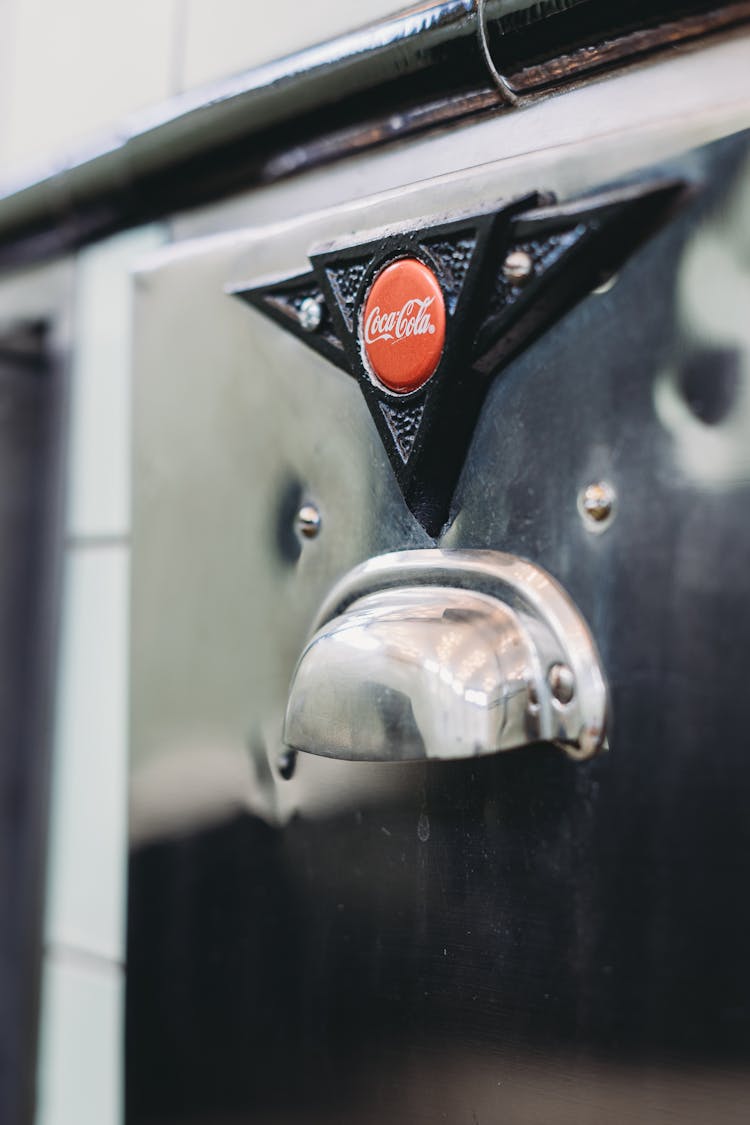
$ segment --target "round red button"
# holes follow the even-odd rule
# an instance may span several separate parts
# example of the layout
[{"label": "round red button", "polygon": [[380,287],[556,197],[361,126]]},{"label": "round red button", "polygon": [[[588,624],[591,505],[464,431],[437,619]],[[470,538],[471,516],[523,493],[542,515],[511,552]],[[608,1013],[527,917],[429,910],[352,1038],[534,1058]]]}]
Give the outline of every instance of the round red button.
[{"label": "round red button", "polygon": [[445,305],[441,289],[435,274],[424,263],[412,258],[404,258],[391,263],[378,273],[368,293],[361,322],[361,340],[364,354],[375,377],[390,390],[400,393],[412,391],[423,385],[434,373],[440,361],[445,341]]}]

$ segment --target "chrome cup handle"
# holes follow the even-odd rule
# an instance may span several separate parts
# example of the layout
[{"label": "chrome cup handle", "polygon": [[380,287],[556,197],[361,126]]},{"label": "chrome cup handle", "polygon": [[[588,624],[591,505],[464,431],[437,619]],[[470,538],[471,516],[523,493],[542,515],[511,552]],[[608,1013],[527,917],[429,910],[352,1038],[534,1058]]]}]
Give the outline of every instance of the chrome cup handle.
[{"label": "chrome cup handle", "polygon": [[595,644],[579,612],[563,589],[541,568],[516,557],[492,551],[421,550],[395,553],[372,559],[348,573],[326,599],[293,676],[285,719],[284,740],[290,748],[330,757],[370,761],[403,761],[428,758],[461,759],[545,741],[556,743],[575,759],[589,758],[603,746],[606,728],[607,690]]}]

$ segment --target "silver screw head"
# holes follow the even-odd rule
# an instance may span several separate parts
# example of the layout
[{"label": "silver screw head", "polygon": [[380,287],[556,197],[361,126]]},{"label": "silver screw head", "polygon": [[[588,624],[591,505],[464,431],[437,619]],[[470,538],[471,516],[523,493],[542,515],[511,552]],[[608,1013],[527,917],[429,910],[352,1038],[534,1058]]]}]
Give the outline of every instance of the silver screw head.
[{"label": "silver screw head", "polygon": [[572,671],[565,663],[554,663],[548,671],[548,683],[553,696],[561,704],[566,705],[572,700],[575,693],[575,679]]},{"label": "silver screw head", "polygon": [[533,274],[534,269],[532,257],[525,250],[514,250],[507,255],[503,264],[503,274],[507,281],[515,285],[521,285],[528,281]]},{"label": "silver screw head", "polygon": [[322,321],[322,308],[320,303],[314,297],[307,297],[300,305],[298,314],[301,327],[306,331],[313,332],[319,328]]},{"label": "silver screw head", "polygon": [[595,525],[601,530],[603,525],[611,518],[614,509],[615,499],[615,492],[611,485],[604,481],[590,483],[582,491],[579,497],[579,509],[584,519]]},{"label": "silver screw head", "polygon": [[297,514],[296,521],[296,526],[299,534],[308,539],[313,539],[319,534],[321,523],[320,511],[313,504],[306,504],[301,506]]}]

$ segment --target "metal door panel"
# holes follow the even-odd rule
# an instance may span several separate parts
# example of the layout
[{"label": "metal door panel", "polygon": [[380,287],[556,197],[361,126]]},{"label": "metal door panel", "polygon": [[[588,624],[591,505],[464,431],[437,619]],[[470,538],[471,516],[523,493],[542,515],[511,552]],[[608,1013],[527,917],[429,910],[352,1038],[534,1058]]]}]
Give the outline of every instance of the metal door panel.
[{"label": "metal door panel", "polygon": [[[136,342],[131,868],[127,1056],[129,1122],[545,1121],[732,1122],[747,1116],[750,977],[746,952],[748,835],[744,679],[750,620],[750,382],[750,341],[746,318],[748,146],[739,136],[669,164],[697,187],[691,203],[629,259],[613,287],[585,299],[508,367],[490,391],[457,491],[457,515],[439,545],[511,551],[543,566],[570,591],[595,634],[614,698],[610,751],[588,765],[573,765],[547,746],[466,763],[362,764],[299,756],[291,779],[280,736],[289,681],[319,604],[342,573],[369,556],[433,543],[407,511],[354,381],[225,292],[228,284],[305,267],[309,245],[326,238],[495,200],[522,187],[585,191],[619,174],[590,146],[546,166],[491,167],[379,201],[175,249],[140,274]],[[580,490],[603,479],[616,490],[615,515],[598,535],[579,512]],[[295,532],[295,512],[304,501],[320,508],[320,534],[309,541]]]}]

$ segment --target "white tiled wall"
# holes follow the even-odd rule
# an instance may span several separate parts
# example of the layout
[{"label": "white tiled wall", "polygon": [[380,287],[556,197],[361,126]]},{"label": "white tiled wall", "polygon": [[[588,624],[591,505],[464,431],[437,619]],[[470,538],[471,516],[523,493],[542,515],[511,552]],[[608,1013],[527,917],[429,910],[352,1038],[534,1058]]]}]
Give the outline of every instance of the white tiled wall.
[{"label": "white tiled wall", "polygon": [[126,826],[126,772],[127,548],[124,544],[105,544],[68,550],[65,563],[64,609],[57,710],[45,936],[48,947],[70,949],[116,963],[124,961],[124,842]]},{"label": "white tiled wall", "polygon": [[36,1125],[116,1125],[121,1119],[122,1009],[125,950],[127,761],[130,372],[132,302],[131,271],[136,263],[165,239],[165,228],[154,226],[130,232],[80,252],[75,271],[73,354],[71,368],[67,504],[62,617],[53,759],[39,1070],[39,1105]]},{"label": "white tiled wall", "polygon": [[107,964],[58,954],[46,957],[43,978],[44,1014],[40,1031],[40,1054],[43,1062],[39,1069],[37,1121],[49,1125],[113,1125],[122,1119],[121,1020],[124,981],[121,970]]},{"label": "white tiled wall", "polygon": [[130,478],[129,449],[130,438],[131,266],[163,242],[165,235],[164,227],[154,226],[130,232],[81,252],[78,262],[73,324],[76,347],[71,405],[68,480],[69,492],[68,533],[75,537],[125,536],[129,531]]}]

